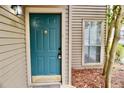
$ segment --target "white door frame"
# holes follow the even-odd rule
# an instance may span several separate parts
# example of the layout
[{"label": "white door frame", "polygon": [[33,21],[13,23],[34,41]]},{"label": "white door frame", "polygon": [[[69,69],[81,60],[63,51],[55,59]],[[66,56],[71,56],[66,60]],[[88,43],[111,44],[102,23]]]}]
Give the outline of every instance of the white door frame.
[{"label": "white door frame", "polygon": [[28,82],[28,86],[37,85],[53,84],[56,84],[54,83],[32,83],[31,78],[31,64],[30,49],[30,31],[29,22],[30,24],[29,19],[29,13],[54,13],[61,14],[61,20],[62,18],[61,23],[61,36],[62,40],[61,38],[62,46],[61,44],[62,48],[62,66],[61,64],[62,68],[61,70],[62,72],[61,71],[62,79],[62,85],[66,84],[65,83],[65,68],[64,70],[65,64],[65,53],[64,55],[65,51],[65,12],[64,8],[49,8],[35,7],[26,7],[25,10],[25,20],[26,34],[26,49],[27,63],[27,72]]}]

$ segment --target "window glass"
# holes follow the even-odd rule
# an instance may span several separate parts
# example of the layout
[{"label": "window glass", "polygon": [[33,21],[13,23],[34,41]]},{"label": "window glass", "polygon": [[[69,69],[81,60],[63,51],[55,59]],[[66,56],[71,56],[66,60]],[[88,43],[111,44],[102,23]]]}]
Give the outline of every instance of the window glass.
[{"label": "window glass", "polygon": [[84,43],[84,62],[87,63],[99,63],[100,62],[100,58],[101,46],[101,33],[102,21],[84,21],[84,31],[85,29],[84,34],[84,40],[85,38]]}]

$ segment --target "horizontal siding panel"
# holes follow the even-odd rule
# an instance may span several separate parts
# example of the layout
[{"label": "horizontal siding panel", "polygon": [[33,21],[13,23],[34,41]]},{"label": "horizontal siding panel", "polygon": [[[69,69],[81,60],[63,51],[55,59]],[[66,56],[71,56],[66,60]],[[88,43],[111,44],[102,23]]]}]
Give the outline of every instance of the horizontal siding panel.
[{"label": "horizontal siding panel", "polygon": [[81,29],[83,28],[75,27],[71,27],[73,28],[72,32],[73,31],[72,33],[74,33],[74,31],[78,32],[79,30],[81,34]]},{"label": "horizontal siding panel", "polygon": [[72,33],[73,34],[81,34],[82,33],[82,29],[84,28],[73,28]]},{"label": "horizontal siding panel", "polygon": [[7,68],[7,67],[15,62],[17,62],[21,59],[25,58],[25,54],[24,53],[20,55],[15,56],[17,57],[15,58],[11,59],[13,58],[9,59],[9,62],[8,60],[1,62],[0,63],[0,69]]},{"label": "horizontal siding panel", "polygon": [[96,9],[92,8],[73,8],[73,12],[106,12],[106,10],[104,8],[100,9],[101,8]]},{"label": "horizontal siding panel", "polygon": [[19,61],[18,60],[18,64],[14,64],[16,65],[11,69],[13,70],[11,70],[7,73],[1,77],[2,81],[1,83],[2,87],[27,87],[26,84],[25,79],[26,81],[26,77],[22,75],[26,74],[25,71],[26,70],[22,68],[25,67],[25,63],[24,65],[25,59],[20,61]]},{"label": "horizontal siding panel", "polygon": [[8,73],[14,70],[12,69],[15,68],[18,64],[19,66],[21,62],[25,61],[25,58],[21,58],[23,59],[18,60],[18,63],[17,61],[15,62],[14,62],[8,66],[6,67],[8,68],[2,68],[0,73],[0,77],[4,76],[4,74],[5,76],[7,72]]},{"label": "horizontal siding panel", "polygon": [[24,29],[24,25],[18,23],[14,21],[9,19],[10,18],[6,18],[5,16],[0,15],[0,22],[12,25],[13,26],[15,26],[19,28]]},{"label": "horizontal siding panel", "polygon": [[73,4],[72,9],[91,9],[98,10],[96,9],[101,10],[103,10],[101,9],[106,10],[106,6],[99,5],[101,6],[95,5],[97,6],[93,5],[94,6],[90,5],[76,5],[78,6],[74,5]]},{"label": "horizontal siding panel", "polygon": [[14,27],[11,26],[6,24],[0,23],[0,30],[1,30],[14,31],[15,32],[24,33],[24,30]]},{"label": "horizontal siding panel", "polygon": [[[10,77],[14,77],[16,80],[17,76],[16,76],[16,73],[21,72],[21,70],[18,70],[22,68],[20,66],[24,66],[23,64],[20,64],[20,66],[17,64],[15,68],[13,68],[14,71],[10,71],[9,73],[7,73],[1,77],[1,81],[0,82],[2,83],[3,80],[3,85],[6,85],[7,82],[9,84],[9,82],[11,82],[11,78]],[[23,60],[22,62],[24,62]],[[20,67],[20,68],[19,67]],[[22,74],[23,74],[23,73]],[[21,76],[22,77],[22,76]],[[11,83],[10,84],[11,84]],[[5,86],[4,87],[5,87]]]},{"label": "horizontal siding panel", "polygon": [[[82,52],[79,53],[79,52],[76,53],[72,52],[72,57],[76,55],[80,56],[81,57],[80,55],[82,55]],[[80,59],[81,59],[81,58],[80,57]]]},{"label": "horizontal siding panel", "polygon": [[90,19],[94,19],[93,18],[97,20],[101,20],[99,19],[104,20],[107,18],[103,15],[74,15],[76,16],[72,16],[72,21],[76,21],[74,22],[79,21],[80,23],[81,19],[82,19],[82,20],[86,18]]},{"label": "horizontal siding panel", "polygon": [[81,37],[82,36],[81,33],[74,33],[72,34],[73,38],[75,36],[80,36]]},{"label": "horizontal siding panel", "polygon": [[6,72],[5,76],[3,73],[3,76],[1,76],[2,81],[5,81],[3,83],[3,85],[1,81],[1,83],[2,87],[18,87],[16,86],[21,87],[26,87],[26,82],[25,81],[26,77],[22,75],[27,73],[24,72],[24,70],[25,69],[21,68],[26,66],[23,64],[25,62],[25,58],[24,60],[18,61],[19,62],[14,65],[16,66],[14,66],[9,70],[11,71]]},{"label": "horizontal siding panel", "polygon": [[81,22],[81,20],[84,20],[82,19],[86,17],[90,19],[94,18],[99,20],[100,19],[106,19],[106,17],[102,15],[101,16],[97,15],[80,15],[78,16],[79,15],[73,16],[72,17],[72,21],[77,21]]},{"label": "horizontal siding panel", "polygon": [[79,62],[80,62],[81,59],[78,59],[74,60],[76,63],[72,65],[79,65],[81,67],[82,64],[81,63],[79,64],[75,64]]},{"label": "horizontal siding panel", "polygon": [[79,56],[73,56],[72,60],[75,59],[81,59],[79,58],[83,56],[81,55],[77,55]]},{"label": "horizontal siding panel", "polygon": [[0,61],[1,67],[9,63],[13,60],[17,58],[14,56],[18,56],[16,57],[20,56],[25,55],[25,51],[20,51],[22,52],[17,52],[14,54],[8,56],[1,60]]},{"label": "horizontal siding panel", "polygon": [[72,44],[81,44],[83,42],[77,42],[79,41],[75,42],[72,42]]},{"label": "horizontal siding panel", "polygon": [[72,51],[72,55],[81,55],[82,53],[82,51]]},{"label": "horizontal siding panel", "polygon": [[0,30],[0,37],[8,37],[21,38],[25,38],[25,35],[24,34],[14,33],[7,31],[9,32]]},{"label": "horizontal siding panel", "polygon": [[85,14],[87,15],[74,15],[72,16],[72,20],[84,20],[82,19],[86,17],[90,19],[95,18],[101,19],[105,19],[105,16],[103,15],[91,15]]},{"label": "horizontal siding panel", "polygon": [[72,25],[82,25],[83,24],[82,20],[79,20],[72,22]]},{"label": "horizontal siding panel", "polygon": [[[72,38],[72,43],[73,41],[76,42],[82,42],[82,37],[78,37],[78,36],[77,34],[76,36]],[[75,37],[77,36],[77,38]],[[73,36],[74,36],[74,35],[73,34]]]},{"label": "horizontal siding panel", "polygon": [[14,51],[12,50],[20,48],[25,47],[25,44],[15,44],[17,45],[12,45],[0,46],[0,54],[3,53],[10,51]]},{"label": "horizontal siding panel", "polygon": [[72,50],[82,50],[82,47],[73,47]]},{"label": "horizontal siding panel", "polygon": [[79,15],[77,16],[81,15],[85,16],[86,15],[103,15],[103,16],[107,14],[104,12],[93,12],[91,11],[87,12],[89,11],[85,12],[87,11],[79,12],[80,11],[76,12],[73,11],[72,15]]},{"label": "horizontal siding panel", "polygon": [[25,43],[25,39],[11,39],[7,38],[9,39],[0,38],[0,46],[4,45],[13,44],[18,43],[16,44],[21,43]]},{"label": "horizontal siding panel", "polygon": [[73,25],[72,24],[73,28],[82,28],[82,27],[81,23],[80,25],[75,25],[77,24]]},{"label": "horizontal siding panel", "polygon": [[0,61],[5,60],[7,58],[12,57],[10,56],[15,55],[16,58],[16,54],[23,52],[25,52],[25,48],[18,48],[20,49],[15,49],[15,50],[4,53],[0,54]]},{"label": "horizontal siding panel", "polygon": [[24,31],[24,29],[19,27],[15,26],[14,25],[3,22],[0,22],[0,23],[11,26],[12,27],[14,27],[20,29]]},{"label": "horizontal siding panel", "polygon": [[[22,73],[23,69],[21,68],[21,66],[24,67],[24,65],[22,64],[19,66],[16,67],[17,69],[14,69],[14,70],[18,70],[18,72],[14,73],[11,74],[11,75],[7,75],[13,77],[11,79],[8,79],[4,81],[3,87],[6,87],[7,86],[11,88],[12,88],[16,86],[16,88],[25,88],[25,87],[28,87],[26,85],[27,85],[26,82],[24,81],[26,79],[26,77],[22,77],[23,76],[23,74],[25,74],[25,73]],[[13,83],[11,83],[13,81]],[[19,82],[17,83],[17,82]],[[20,83],[18,84],[18,83]],[[21,73],[21,74],[20,73]],[[18,76],[18,77],[17,77]],[[20,77],[21,77],[21,78]],[[15,78],[16,78],[16,79]],[[23,82],[22,81],[23,81]]]},{"label": "horizontal siding panel", "polygon": [[[80,59],[81,56],[79,56],[79,58],[73,58],[71,59],[77,63],[78,61],[79,63],[81,59]],[[73,62],[73,64],[74,64],[74,63]]]},{"label": "horizontal siding panel", "polygon": [[82,54],[82,51],[77,51],[79,52],[72,51],[72,55],[76,55],[74,54],[78,55]]}]

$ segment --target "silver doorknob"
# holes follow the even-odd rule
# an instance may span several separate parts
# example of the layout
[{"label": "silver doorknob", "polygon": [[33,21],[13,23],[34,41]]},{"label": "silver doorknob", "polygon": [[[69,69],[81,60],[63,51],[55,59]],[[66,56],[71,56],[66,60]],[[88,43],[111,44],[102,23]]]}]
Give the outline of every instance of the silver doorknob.
[{"label": "silver doorknob", "polygon": [[58,59],[62,60],[60,59],[62,58],[60,54],[58,55]]}]

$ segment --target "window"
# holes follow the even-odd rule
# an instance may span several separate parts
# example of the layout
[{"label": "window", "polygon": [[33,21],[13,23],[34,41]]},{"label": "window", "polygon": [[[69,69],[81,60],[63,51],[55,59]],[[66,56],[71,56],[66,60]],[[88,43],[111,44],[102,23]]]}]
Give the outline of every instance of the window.
[{"label": "window", "polygon": [[83,56],[83,64],[85,65],[86,63],[86,65],[90,64],[88,65],[95,64],[93,65],[99,64],[101,63],[102,47],[103,39],[102,41],[103,37],[102,36],[104,35],[102,30],[103,30],[103,21],[101,20],[83,20],[83,52],[82,50]]}]

